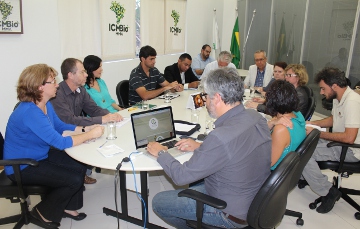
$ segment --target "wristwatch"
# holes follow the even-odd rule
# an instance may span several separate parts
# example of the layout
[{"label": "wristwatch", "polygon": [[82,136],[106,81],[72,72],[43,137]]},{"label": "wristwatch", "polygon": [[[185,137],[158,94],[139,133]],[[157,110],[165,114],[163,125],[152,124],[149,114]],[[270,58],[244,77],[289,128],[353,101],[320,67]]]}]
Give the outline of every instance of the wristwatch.
[{"label": "wristwatch", "polygon": [[159,156],[163,154],[166,153],[168,152],[164,150],[160,150],[158,153],[158,157],[161,157]]}]

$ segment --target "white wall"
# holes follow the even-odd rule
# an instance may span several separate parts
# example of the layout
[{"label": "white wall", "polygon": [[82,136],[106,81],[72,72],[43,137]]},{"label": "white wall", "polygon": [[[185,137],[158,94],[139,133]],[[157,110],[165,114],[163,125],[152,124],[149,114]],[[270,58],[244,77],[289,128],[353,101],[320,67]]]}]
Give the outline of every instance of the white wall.
[{"label": "white wall", "polygon": [[[17,101],[16,96],[16,86],[18,77],[24,68],[30,65],[38,63],[45,63],[55,68],[60,74],[57,78],[61,82],[60,65],[62,61],[60,56],[60,38],[58,21],[57,0],[32,0],[30,1],[22,1],[23,7],[23,14],[24,34],[20,35],[0,35],[0,65],[1,69],[0,76],[2,80],[0,94],[1,101],[0,124],[0,131],[4,133],[8,119]],[[236,0],[187,0],[186,47],[186,51],[193,56],[199,53],[202,45],[206,43],[210,44],[212,41],[212,25],[213,9],[217,8],[217,16],[219,28],[221,36],[221,46],[223,50],[229,50],[231,35],[235,20],[235,14]],[[103,64],[104,71],[103,78],[106,82],[112,97],[117,100],[115,91],[116,85],[119,81],[129,78],[130,71],[139,64],[139,60],[137,59],[112,62],[108,62]],[[179,55],[167,55],[165,56],[158,56],[156,65],[161,72],[167,66],[177,61]]]}]

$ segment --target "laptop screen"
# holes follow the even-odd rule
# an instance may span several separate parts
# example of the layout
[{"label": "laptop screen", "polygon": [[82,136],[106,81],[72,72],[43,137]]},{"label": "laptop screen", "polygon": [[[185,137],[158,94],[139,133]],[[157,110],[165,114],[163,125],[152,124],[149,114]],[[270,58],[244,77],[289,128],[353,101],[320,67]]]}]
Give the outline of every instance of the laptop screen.
[{"label": "laptop screen", "polygon": [[132,125],[135,143],[137,149],[144,147],[150,142],[154,141],[161,142],[169,140],[176,137],[174,125],[173,120],[171,106],[162,108],[136,113],[131,114]]}]

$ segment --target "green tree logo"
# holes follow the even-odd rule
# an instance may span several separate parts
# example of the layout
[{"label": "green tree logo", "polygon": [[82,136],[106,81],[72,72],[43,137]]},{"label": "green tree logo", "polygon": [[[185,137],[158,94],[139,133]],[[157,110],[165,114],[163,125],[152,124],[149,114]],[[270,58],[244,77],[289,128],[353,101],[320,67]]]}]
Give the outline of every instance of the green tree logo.
[{"label": "green tree logo", "polygon": [[174,10],[172,10],[171,16],[174,20],[174,27],[176,27],[179,21],[180,15],[178,14],[180,13]]},{"label": "green tree logo", "polygon": [[13,6],[11,6],[10,2],[8,3],[5,2],[0,0],[0,11],[2,15],[2,20],[5,21],[6,21],[8,17],[12,12]]},{"label": "green tree logo", "polygon": [[117,22],[115,23],[119,24],[122,18],[124,18],[124,14],[126,10],[125,9],[122,5],[119,5],[121,4],[115,1],[112,1],[111,4],[110,9],[116,14]]}]

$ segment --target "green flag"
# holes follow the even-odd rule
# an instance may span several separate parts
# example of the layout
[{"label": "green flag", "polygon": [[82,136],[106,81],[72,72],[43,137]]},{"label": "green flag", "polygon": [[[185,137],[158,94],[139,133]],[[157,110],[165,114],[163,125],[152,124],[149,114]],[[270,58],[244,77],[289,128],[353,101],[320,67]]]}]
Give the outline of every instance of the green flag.
[{"label": "green flag", "polygon": [[286,54],[286,38],[285,25],[284,16],[282,19],[280,31],[277,44],[276,61],[280,61],[282,55]]},{"label": "green flag", "polygon": [[240,62],[240,40],[239,33],[238,18],[237,18],[233,29],[231,41],[230,51],[232,55],[232,63],[237,67],[235,68],[240,68],[239,64]]}]

